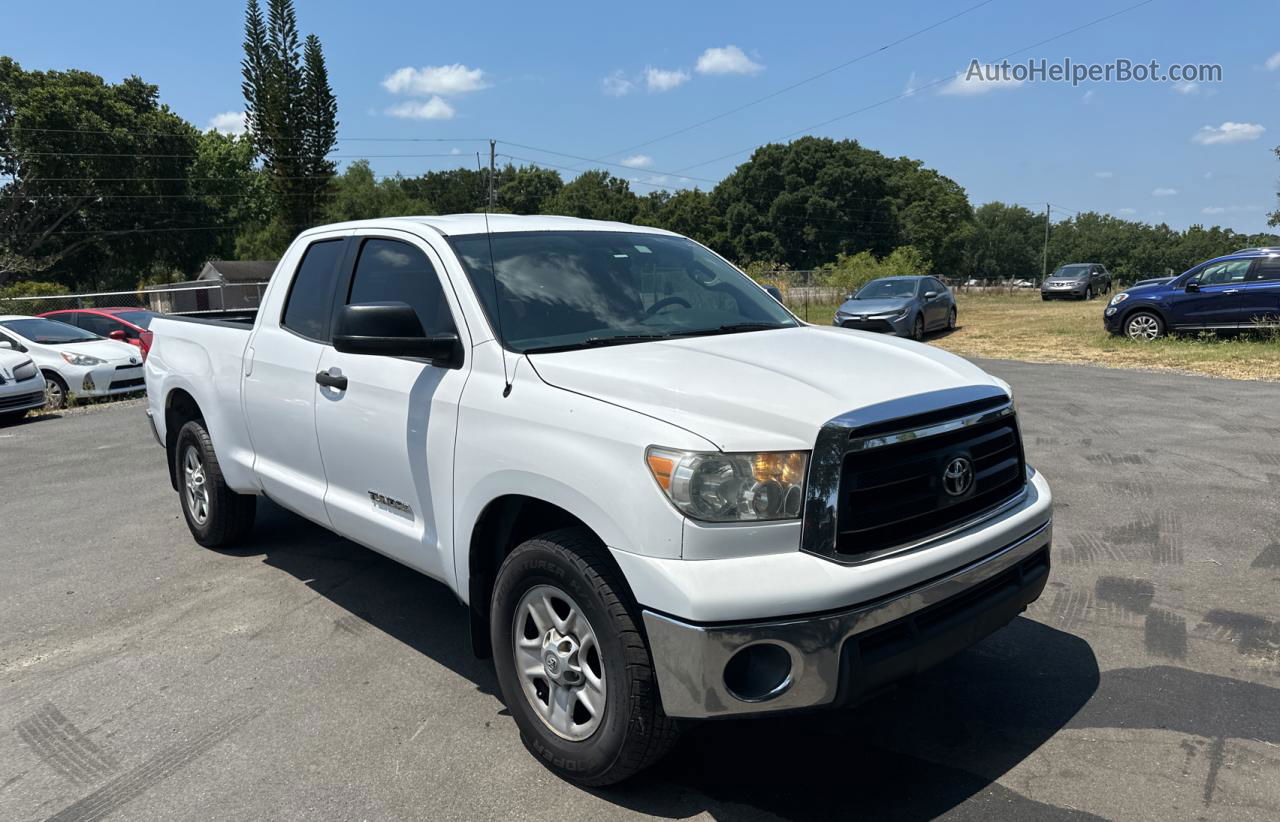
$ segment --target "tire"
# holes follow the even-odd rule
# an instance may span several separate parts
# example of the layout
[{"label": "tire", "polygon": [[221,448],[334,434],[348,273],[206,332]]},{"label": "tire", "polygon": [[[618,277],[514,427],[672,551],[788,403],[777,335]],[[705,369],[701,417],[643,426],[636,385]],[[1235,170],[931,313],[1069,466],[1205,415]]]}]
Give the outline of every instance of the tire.
[{"label": "tire", "polygon": [[55,373],[47,371],[43,373],[46,383],[46,403],[45,408],[52,410],[58,410],[66,407],[70,396],[67,384],[60,376]]},{"label": "tire", "polygon": [[947,331],[953,331],[957,326],[958,314],[956,306],[952,306],[949,311],[948,318]]},{"label": "tire", "polygon": [[1125,337],[1140,342],[1150,342],[1163,336],[1166,331],[1165,324],[1161,317],[1153,312],[1140,310],[1134,312],[1126,317],[1122,326],[1122,330]]},{"label": "tire", "polygon": [[[602,543],[583,527],[553,531],[522,543],[506,559],[498,572],[490,605],[490,635],[500,691],[528,751],[559,776],[587,787],[619,783],[657,761],[668,752],[678,737],[679,725],[663,713],[651,657],[636,608],[622,578],[606,560]],[[587,709],[590,703],[603,706],[596,712]]]},{"label": "tire", "polygon": [[171,458],[174,462],[175,474],[178,479],[180,502],[185,519],[194,539],[203,547],[216,548],[232,546],[246,537],[252,528],[256,510],[256,496],[239,494],[231,490],[225,482],[210,438],[201,420],[194,420],[186,423],[179,431]]},{"label": "tire", "polygon": [[916,341],[923,341],[925,334],[925,327],[923,315],[917,315],[913,324],[912,334],[911,338]]},{"label": "tire", "polygon": [[1091,286],[1087,286],[1086,291],[1082,299],[1087,302],[1093,299],[1094,294]]}]

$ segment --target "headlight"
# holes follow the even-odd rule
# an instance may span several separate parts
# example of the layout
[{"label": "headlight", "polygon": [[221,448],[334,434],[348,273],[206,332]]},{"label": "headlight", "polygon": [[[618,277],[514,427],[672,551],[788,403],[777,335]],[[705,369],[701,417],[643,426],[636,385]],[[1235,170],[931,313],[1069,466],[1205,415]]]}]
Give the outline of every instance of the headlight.
[{"label": "headlight", "polygon": [[78,354],[73,354],[62,352],[61,356],[69,364],[77,366],[95,366],[103,364],[106,360],[88,355]]},{"label": "headlight", "polygon": [[1113,297],[1110,302],[1110,305],[1115,306],[1129,298],[1128,292],[1120,292]]},{"label": "headlight", "polygon": [[897,319],[903,317],[907,314],[907,308],[888,312],[883,312],[879,314],[870,315],[870,319]]},{"label": "headlight", "polygon": [[798,519],[801,513],[808,452],[782,452],[736,453],[679,451],[653,446],[646,451],[646,461],[657,483],[675,506],[683,513],[695,519],[714,522],[730,522]]}]

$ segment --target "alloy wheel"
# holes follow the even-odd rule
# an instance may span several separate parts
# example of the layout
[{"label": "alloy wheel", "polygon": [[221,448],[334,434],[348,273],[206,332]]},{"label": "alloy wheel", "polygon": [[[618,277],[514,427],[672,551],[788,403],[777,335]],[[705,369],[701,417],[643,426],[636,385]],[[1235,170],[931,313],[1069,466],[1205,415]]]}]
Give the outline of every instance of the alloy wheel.
[{"label": "alloy wheel", "polygon": [[566,593],[551,585],[537,585],[524,594],[515,610],[512,636],[515,665],[522,689],[535,714],[555,734],[569,741],[581,741],[590,737],[599,727],[604,717],[607,691],[601,649],[595,633],[582,610]]},{"label": "alloy wheel", "polygon": [[1127,336],[1138,341],[1147,342],[1155,340],[1160,334],[1159,322],[1156,318],[1148,314],[1139,314],[1128,321],[1126,325]]},{"label": "alloy wheel", "polygon": [[189,445],[184,452],[183,463],[184,492],[189,513],[197,525],[204,525],[209,516],[209,497],[205,467],[199,451],[194,445]]}]

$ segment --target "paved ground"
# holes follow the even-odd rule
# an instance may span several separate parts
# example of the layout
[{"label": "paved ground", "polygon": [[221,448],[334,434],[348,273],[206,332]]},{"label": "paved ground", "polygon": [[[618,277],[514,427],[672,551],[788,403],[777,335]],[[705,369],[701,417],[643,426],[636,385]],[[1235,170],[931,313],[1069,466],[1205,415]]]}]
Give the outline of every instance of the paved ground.
[{"label": "paved ground", "polygon": [[496,694],[491,668],[470,658],[463,611],[446,589],[274,508],[263,511],[252,548],[228,554],[201,550],[190,540],[137,404],[0,427],[0,819],[316,819],[698,817],[728,819],[870,817],[992,819],[1276,819],[1280,805],[1280,386],[1066,366],[989,363],[1017,388],[1030,457],[1052,481],[1057,497],[1056,568],[1046,594],[1022,619],[924,679],[855,712],[697,726],[661,767],[621,789],[588,792],[557,781],[526,755]]}]

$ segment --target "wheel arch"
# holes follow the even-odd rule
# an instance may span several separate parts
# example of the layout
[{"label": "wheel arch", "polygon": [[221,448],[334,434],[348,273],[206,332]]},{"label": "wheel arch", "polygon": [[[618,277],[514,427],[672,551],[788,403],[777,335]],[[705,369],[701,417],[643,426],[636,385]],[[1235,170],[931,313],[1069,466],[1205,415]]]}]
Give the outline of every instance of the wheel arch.
[{"label": "wheel arch", "polygon": [[175,491],[179,490],[174,452],[179,431],[188,422],[195,420],[204,421],[204,414],[195,398],[183,388],[173,388],[165,397],[164,411],[165,423],[165,447],[170,480]]},{"label": "wheel arch", "polygon": [[1172,331],[1173,326],[1167,313],[1160,305],[1153,303],[1142,303],[1131,306],[1120,312],[1120,317],[1118,321],[1121,336],[1124,336],[1124,326],[1135,313],[1142,312],[1154,314],[1161,320],[1166,334]]}]

